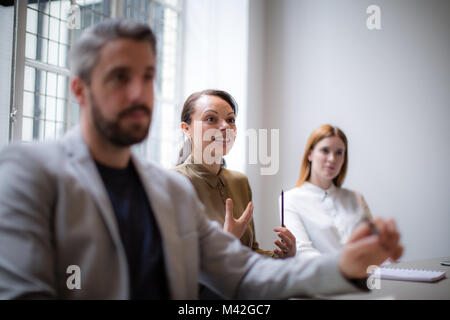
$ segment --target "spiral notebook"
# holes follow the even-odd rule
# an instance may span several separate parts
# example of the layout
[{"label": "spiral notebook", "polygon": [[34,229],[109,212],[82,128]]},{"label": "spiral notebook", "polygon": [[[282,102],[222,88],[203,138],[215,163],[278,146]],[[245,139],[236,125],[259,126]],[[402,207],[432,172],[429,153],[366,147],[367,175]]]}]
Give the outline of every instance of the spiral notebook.
[{"label": "spiral notebook", "polygon": [[375,277],[378,276],[382,279],[395,280],[413,281],[426,282],[434,282],[444,278],[447,272],[443,271],[438,271],[418,269],[406,269],[398,268],[380,267],[371,272]]}]

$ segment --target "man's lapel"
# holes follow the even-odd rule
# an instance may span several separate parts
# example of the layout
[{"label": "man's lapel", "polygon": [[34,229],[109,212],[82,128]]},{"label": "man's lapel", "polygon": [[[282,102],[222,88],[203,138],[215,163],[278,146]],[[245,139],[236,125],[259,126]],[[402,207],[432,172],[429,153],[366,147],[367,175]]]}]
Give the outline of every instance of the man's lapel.
[{"label": "man's lapel", "polygon": [[[120,257],[122,274],[122,279],[128,279],[128,268],[126,254],[123,247],[117,222],[112,206],[102,179],[90,154],[87,146],[82,137],[80,128],[76,127],[66,134],[62,141],[67,154],[71,159],[71,163],[77,171],[80,180],[87,189],[94,200],[102,217],[108,231]],[[94,211],[92,214],[96,214]]]}]

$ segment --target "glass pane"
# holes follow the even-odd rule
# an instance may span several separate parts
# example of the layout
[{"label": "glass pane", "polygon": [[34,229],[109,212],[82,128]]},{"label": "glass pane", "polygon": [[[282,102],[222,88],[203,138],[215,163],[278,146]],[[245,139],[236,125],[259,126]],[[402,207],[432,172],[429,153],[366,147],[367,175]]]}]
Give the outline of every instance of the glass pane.
[{"label": "glass pane", "polygon": [[92,25],[93,17],[91,9],[87,7],[83,7],[81,11],[81,18],[82,28],[87,28],[91,26]]},{"label": "glass pane", "polygon": [[56,123],[52,121],[50,121],[45,122],[45,131],[44,140],[54,140],[56,136]]},{"label": "glass pane", "polygon": [[[46,130],[45,126],[45,122],[42,120],[35,119],[28,117],[23,117],[22,120],[22,140],[28,142],[32,142],[30,141],[37,140],[42,141],[44,138],[45,132]],[[53,132],[51,132],[51,128],[49,128],[50,134],[54,135],[54,130],[53,128]]]},{"label": "glass pane", "polygon": [[72,102],[71,110],[70,111],[71,125],[77,124],[79,121],[79,112],[80,108],[77,102]]},{"label": "glass pane", "polygon": [[47,63],[48,55],[48,40],[38,37],[37,46],[37,55],[36,59],[42,62]]},{"label": "glass pane", "polygon": [[37,45],[37,37],[34,35],[27,33],[26,34],[26,42],[25,47],[26,45],[25,55],[26,57],[34,60],[36,59]]},{"label": "glass pane", "polygon": [[39,119],[41,117],[44,103],[46,97],[38,94],[35,94],[34,97],[34,105],[33,116],[35,119]]},{"label": "glass pane", "polygon": [[63,67],[67,67],[68,63],[67,62],[68,56],[67,58],[68,46],[61,44],[59,46],[59,66]]},{"label": "glass pane", "polygon": [[27,90],[33,92],[35,91],[35,78],[36,72],[35,74],[35,69],[27,66],[25,66],[24,77],[24,90]]},{"label": "glass pane", "polygon": [[124,1],[123,12],[124,17],[131,18],[137,21],[148,23],[150,19],[150,8],[149,1],[135,0],[127,0],[129,1]]},{"label": "glass pane", "polygon": [[48,41],[49,46],[48,49],[48,63],[54,65],[58,65],[58,58],[59,48],[58,43],[52,41]]},{"label": "glass pane", "polygon": [[42,120],[35,120],[33,123],[33,136],[34,140],[43,141],[44,141],[45,133],[45,122]]},{"label": "glass pane", "polygon": [[38,7],[37,1],[35,0],[29,0],[28,3],[28,5],[27,6],[35,9],[36,11]]},{"label": "glass pane", "polygon": [[65,120],[65,115],[66,109],[65,111],[66,105],[66,101],[61,99],[57,99],[57,115],[56,120],[60,122],[66,121]]},{"label": "glass pane", "polygon": [[65,127],[64,123],[62,123],[58,122],[57,124],[56,122],[56,130],[55,135],[56,133],[56,138],[59,138],[63,136],[65,131]]},{"label": "glass pane", "polygon": [[72,5],[70,0],[63,0],[65,1],[61,1],[61,19],[67,22],[68,21],[68,17],[70,12],[71,5]]},{"label": "glass pane", "polygon": [[33,140],[33,119],[24,117],[22,120],[22,141],[28,142],[32,142]]},{"label": "glass pane", "polygon": [[160,137],[161,149],[161,163],[168,165],[173,165],[176,160],[176,156],[177,150],[175,149],[176,143],[177,131],[176,131],[174,119],[176,119],[175,110],[174,105],[163,103],[161,106],[161,133]]},{"label": "glass pane", "polygon": [[52,97],[47,97],[46,100],[46,109],[45,120],[49,120],[54,121],[56,120],[56,99]]},{"label": "glass pane", "polygon": [[34,94],[29,92],[24,92],[23,101],[23,115],[26,116],[33,117],[34,109]]},{"label": "glass pane", "polygon": [[65,21],[60,21],[59,41],[59,42],[67,45],[68,43],[69,45],[69,32],[68,23]]},{"label": "glass pane", "polygon": [[39,70],[36,70],[36,83],[35,88],[36,92],[41,92],[39,93],[46,94],[47,72]]},{"label": "glass pane", "polygon": [[49,37],[49,17],[39,12],[38,17],[38,34],[42,37],[48,39]]},{"label": "glass pane", "polygon": [[177,7],[178,5],[178,0],[165,0],[165,4],[166,3],[172,6]]},{"label": "glass pane", "polygon": [[50,14],[51,16],[59,18],[60,17],[61,1],[57,0],[54,0],[50,2]]},{"label": "glass pane", "polygon": [[94,14],[93,17],[93,23],[94,25],[98,24],[101,20],[101,18],[102,16],[98,14]]},{"label": "glass pane", "polygon": [[46,15],[50,15],[50,4],[48,0],[39,0],[39,10],[43,11]]},{"label": "glass pane", "polygon": [[58,42],[59,38],[60,28],[60,24],[58,19],[52,17],[50,20],[49,39],[54,41],[57,42]]},{"label": "glass pane", "polygon": [[27,8],[27,22],[26,31],[29,32],[36,34],[37,34],[37,29],[38,15],[37,11],[29,8]]},{"label": "glass pane", "polygon": [[56,97],[57,93],[57,76],[55,73],[49,72],[47,74],[47,84],[46,93],[49,97],[50,96]]},{"label": "glass pane", "polygon": [[161,69],[162,77],[160,86],[161,90],[161,94],[163,98],[171,100],[175,99],[176,64],[177,56],[177,34],[178,14],[173,10],[165,7],[164,12],[162,42],[162,54]]},{"label": "glass pane", "polygon": [[163,80],[161,88],[162,94],[163,97],[167,99],[172,100],[175,98],[175,86],[174,79],[169,79],[171,80]]},{"label": "glass pane", "polygon": [[58,85],[57,83],[58,88],[57,97],[60,98],[66,98],[67,86],[67,78],[66,76],[58,75]]}]

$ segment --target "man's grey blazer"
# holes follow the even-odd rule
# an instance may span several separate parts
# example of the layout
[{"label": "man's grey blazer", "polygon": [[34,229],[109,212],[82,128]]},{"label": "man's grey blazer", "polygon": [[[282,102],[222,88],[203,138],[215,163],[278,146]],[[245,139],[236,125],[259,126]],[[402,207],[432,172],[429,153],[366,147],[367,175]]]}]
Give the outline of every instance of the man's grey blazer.
[{"label": "man's grey blazer", "polygon": [[[42,144],[12,145],[5,148],[0,154],[0,299],[33,298],[129,299],[129,279],[126,255],[121,240],[114,212],[103,183],[78,126],[58,141]],[[308,261],[292,258],[284,261],[267,258],[252,252],[231,235],[223,232],[219,224],[208,220],[190,182],[182,175],[142,161],[133,155],[132,159],[149,198],[161,235],[168,283],[172,299],[194,299],[198,297],[198,281],[203,282],[229,298],[282,298],[319,294],[331,294],[358,291],[359,289],[343,278],[338,269],[338,255],[324,256]],[[71,287],[74,273],[70,266],[79,266],[80,289]]]}]

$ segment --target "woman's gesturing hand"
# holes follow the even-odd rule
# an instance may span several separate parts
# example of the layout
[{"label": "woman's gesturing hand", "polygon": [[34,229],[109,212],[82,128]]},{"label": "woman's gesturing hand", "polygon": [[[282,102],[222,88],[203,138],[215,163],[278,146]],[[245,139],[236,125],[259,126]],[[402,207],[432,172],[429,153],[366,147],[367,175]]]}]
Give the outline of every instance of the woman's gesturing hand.
[{"label": "woman's gesturing hand", "polygon": [[252,219],[253,213],[253,206],[252,202],[249,202],[247,208],[243,213],[240,218],[236,219],[233,216],[233,201],[229,197],[226,201],[225,206],[226,213],[225,214],[224,230],[233,234],[239,239],[241,238],[249,224]]}]

